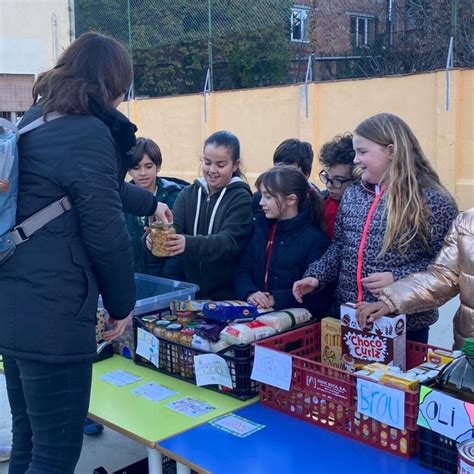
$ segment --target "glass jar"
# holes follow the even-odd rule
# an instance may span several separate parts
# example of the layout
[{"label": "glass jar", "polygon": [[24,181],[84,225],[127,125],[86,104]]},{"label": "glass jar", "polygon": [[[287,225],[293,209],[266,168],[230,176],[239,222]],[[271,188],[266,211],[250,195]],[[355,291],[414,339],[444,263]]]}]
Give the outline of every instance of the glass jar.
[{"label": "glass jar", "polygon": [[176,233],[176,231],[173,224],[165,224],[161,221],[156,221],[151,224],[151,238],[152,242],[151,251],[154,256],[161,257],[169,257],[170,255],[169,251],[166,248],[166,242],[169,236]]},{"label": "glass jar", "polygon": [[165,333],[167,328],[170,324],[170,322],[169,321],[161,320],[157,320],[154,322],[153,333],[154,335],[158,337],[165,337]]},{"label": "glass jar", "polygon": [[154,327],[155,323],[158,319],[156,316],[145,316],[141,318],[141,320],[145,327],[151,332],[153,332]]}]

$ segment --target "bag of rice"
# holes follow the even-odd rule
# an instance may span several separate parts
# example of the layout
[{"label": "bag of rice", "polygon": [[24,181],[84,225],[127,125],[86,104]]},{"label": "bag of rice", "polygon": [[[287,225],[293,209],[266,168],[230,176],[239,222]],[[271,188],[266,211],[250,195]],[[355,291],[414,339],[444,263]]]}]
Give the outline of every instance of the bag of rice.
[{"label": "bag of rice", "polygon": [[312,316],[308,310],[304,308],[292,308],[290,309],[272,312],[256,318],[257,321],[260,321],[266,325],[275,329],[278,333],[302,324],[310,320]]},{"label": "bag of rice", "polygon": [[275,335],[276,333],[275,329],[266,325],[259,321],[255,321],[247,323],[237,324],[227,326],[220,334],[220,339],[232,345],[235,344],[249,344],[262,339]]}]

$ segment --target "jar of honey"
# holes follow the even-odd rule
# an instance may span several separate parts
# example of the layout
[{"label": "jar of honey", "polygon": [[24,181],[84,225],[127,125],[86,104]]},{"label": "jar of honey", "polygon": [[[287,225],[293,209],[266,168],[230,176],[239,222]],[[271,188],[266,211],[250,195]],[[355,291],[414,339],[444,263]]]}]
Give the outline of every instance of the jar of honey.
[{"label": "jar of honey", "polygon": [[152,242],[151,251],[154,256],[161,257],[169,257],[170,255],[169,251],[166,248],[166,242],[169,236],[177,233],[172,223],[170,224],[165,224],[161,221],[156,221],[151,224],[151,238]]}]

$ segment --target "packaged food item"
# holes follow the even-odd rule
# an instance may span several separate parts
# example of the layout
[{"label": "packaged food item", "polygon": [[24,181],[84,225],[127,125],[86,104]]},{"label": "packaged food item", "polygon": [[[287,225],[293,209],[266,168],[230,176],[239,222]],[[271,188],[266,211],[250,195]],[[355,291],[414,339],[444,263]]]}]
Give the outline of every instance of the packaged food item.
[{"label": "packaged food item", "polygon": [[179,301],[173,300],[170,304],[171,311],[176,312],[181,312],[190,311],[194,312],[203,311],[204,304],[212,302],[210,300],[195,300]]},{"label": "packaged food item", "polygon": [[474,338],[465,338],[462,349],[463,355],[455,359],[440,371],[436,383],[436,387],[441,391],[446,392],[459,399],[474,404]]},{"label": "packaged food item", "polygon": [[255,322],[244,323],[227,326],[220,334],[220,338],[231,345],[236,344],[250,344],[257,341],[274,335],[277,333],[275,329],[262,323],[261,321],[253,321]]},{"label": "packaged food item", "polygon": [[166,247],[166,242],[169,236],[173,234],[176,234],[176,230],[172,224],[166,224],[161,221],[156,221],[151,224],[151,241],[152,239],[151,251],[154,256],[161,257],[169,257],[170,253]]},{"label": "packaged food item", "polygon": [[180,324],[176,324],[172,323],[167,326],[164,333],[163,337],[164,337],[169,340],[175,342],[180,342],[180,333],[182,329],[182,327]]},{"label": "packaged food item", "polygon": [[141,320],[145,327],[151,332],[153,332],[153,329],[155,322],[159,319],[155,316],[151,316],[145,316],[141,318]]},{"label": "packaged food item", "polygon": [[[191,349],[183,348],[179,348],[178,354],[179,366],[179,370],[181,377],[192,378],[194,374],[194,356],[195,352]],[[180,340],[180,344],[191,347],[194,334],[194,330],[192,329],[185,328],[181,331]]]},{"label": "packaged food item", "polygon": [[326,365],[339,368],[344,368],[342,360],[341,329],[341,325],[340,320],[330,317],[326,317],[321,320],[321,362]]},{"label": "packaged food item", "polygon": [[413,391],[417,390],[418,385],[419,381],[415,374],[407,373],[397,373],[384,372],[380,378],[380,383],[392,385]]},{"label": "packaged food item", "polygon": [[389,366],[379,363],[371,363],[364,366],[363,369],[368,371],[371,373],[376,371],[387,372],[389,371]]},{"label": "packaged food item", "polygon": [[98,308],[96,312],[96,343],[99,344],[102,340],[103,342],[103,335],[105,331],[106,314],[106,310],[103,308]]},{"label": "packaged food item", "polygon": [[226,322],[241,318],[254,318],[258,316],[257,307],[246,302],[237,300],[230,300],[228,301],[221,301],[206,303],[203,307],[203,314],[205,319],[218,322]]},{"label": "packaged food item", "polygon": [[194,320],[195,313],[190,311],[185,311],[187,312],[178,312],[176,313],[177,319],[177,323],[182,325],[186,327]]},{"label": "packaged food item", "polygon": [[210,345],[210,351],[216,353],[221,351],[231,346],[230,345],[228,342],[227,342],[223,340],[219,340],[219,341],[215,343],[211,342]]},{"label": "packaged food item", "polygon": [[470,438],[463,441],[458,445],[458,453],[457,470],[458,474],[474,474],[474,439]]},{"label": "packaged food item", "polygon": [[200,336],[212,342],[216,342],[219,340],[221,331],[224,329],[225,325],[224,323],[215,323],[201,322],[195,329],[195,333]]},{"label": "packaged food item", "polygon": [[160,337],[164,337],[166,330],[167,327],[171,324],[169,321],[163,320],[155,320],[152,331],[155,336]]},{"label": "packaged food item", "polygon": [[274,328],[278,333],[302,324],[310,320],[312,316],[308,310],[304,308],[292,308],[286,310],[271,312],[256,318],[256,320],[261,322],[266,325]]},{"label": "packaged food item", "polygon": [[404,370],[406,365],[406,315],[401,315],[392,317],[384,316],[369,324],[363,331],[360,327],[356,317],[356,306],[350,303],[341,306],[342,347],[343,359],[346,370],[356,370],[361,368],[371,361],[378,362],[390,366],[397,366]]},{"label": "packaged food item", "polygon": [[210,352],[210,341],[196,334],[194,334],[192,340],[192,347],[199,350],[204,351]]},{"label": "packaged food item", "polygon": [[426,360],[427,362],[432,363],[438,365],[443,365],[447,364],[451,362],[455,359],[463,355],[462,351],[457,350],[453,351],[438,349],[434,349],[429,348],[427,353]]}]

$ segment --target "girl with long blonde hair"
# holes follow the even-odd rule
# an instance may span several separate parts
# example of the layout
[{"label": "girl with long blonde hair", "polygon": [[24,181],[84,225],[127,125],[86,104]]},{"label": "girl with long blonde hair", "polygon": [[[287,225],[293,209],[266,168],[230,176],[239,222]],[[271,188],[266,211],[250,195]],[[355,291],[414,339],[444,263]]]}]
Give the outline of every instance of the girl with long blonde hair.
[{"label": "girl with long blonde hair", "polygon": [[[433,260],[442,245],[444,237],[457,213],[457,207],[453,198],[443,185],[409,126],[400,118],[393,114],[382,113],[364,120],[354,131],[353,143],[355,151],[354,163],[360,168],[361,180],[354,183],[345,193],[338,213],[333,243],[323,257],[309,266],[303,279],[294,283],[293,292],[297,300],[316,289],[321,290],[336,281],[335,306],[347,302],[375,301],[381,290],[396,280],[418,271],[424,271]],[[437,320],[437,312],[433,310],[410,315],[407,322],[407,338],[421,342],[427,342],[429,326]]]}]

